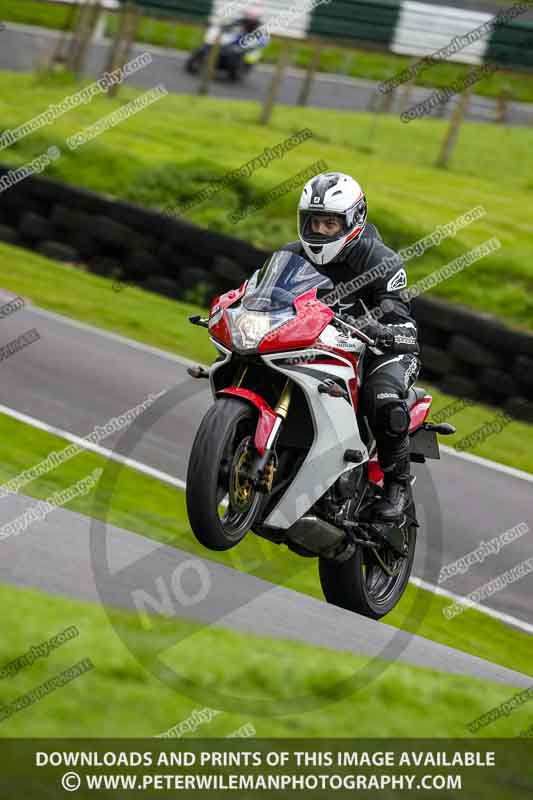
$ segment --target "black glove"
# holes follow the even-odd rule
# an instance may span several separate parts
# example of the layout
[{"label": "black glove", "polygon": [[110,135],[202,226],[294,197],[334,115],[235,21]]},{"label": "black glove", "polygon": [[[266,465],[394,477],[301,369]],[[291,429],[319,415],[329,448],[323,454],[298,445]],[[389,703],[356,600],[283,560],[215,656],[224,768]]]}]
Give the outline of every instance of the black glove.
[{"label": "black glove", "polygon": [[394,349],[395,339],[394,334],[385,326],[374,320],[370,320],[359,326],[363,333],[364,333],[375,342],[374,346],[380,350],[384,351]]},{"label": "black glove", "polygon": [[375,341],[375,346],[381,350],[386,350],[391,348],[394,344],[394,335],[387,328],[376,321],[372,320],[368,321],[356,318],[350,315],[342,315],[341,319],[348,324],[359,329],[367,336]]},{"label": "black glove", "polygon": [[416,333],[411,332],[412,330],[399,331],[397,334],[393,333],[389,327],[380,323],[376,320],[367,316],[357,319],[352,316],[347,315],[343,315],[342,320],[356,327],[369,337],[374,340],[375,344],[370,346],[371,349],[376,348],[383,352],[387,351],[400,354],[407,353],[419,353],[419,347],[417,341]]}]

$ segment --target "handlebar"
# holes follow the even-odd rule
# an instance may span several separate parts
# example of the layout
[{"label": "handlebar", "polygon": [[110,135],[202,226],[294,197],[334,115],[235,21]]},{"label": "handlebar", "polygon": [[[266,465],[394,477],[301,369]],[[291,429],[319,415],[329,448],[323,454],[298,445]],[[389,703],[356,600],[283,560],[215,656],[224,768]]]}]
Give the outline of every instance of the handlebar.
[{"label": "handlebar", "polygon": [[353,337],[359,339],[369,346],[375,346],[375,341],[369,337],[356,327],[345,321],[341,316],[335,315],[334,318],[335,322],[351,331]]},{"label": "handlebar", "polygon": [[194,325],[197,325],[203,327],[208,328],[209,322],[209,318],[203,318],[199,315],[194,315],[188,317],[189,322]]}]

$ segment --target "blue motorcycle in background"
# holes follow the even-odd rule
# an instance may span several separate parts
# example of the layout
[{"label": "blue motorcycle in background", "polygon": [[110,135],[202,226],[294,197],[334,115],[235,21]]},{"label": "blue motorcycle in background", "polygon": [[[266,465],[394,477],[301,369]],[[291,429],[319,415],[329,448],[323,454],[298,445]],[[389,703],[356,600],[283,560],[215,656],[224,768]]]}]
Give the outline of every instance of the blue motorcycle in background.
[{"label": "blue motorcycle in background", "polygon": [[209,52],[219,36],[220,42],[220,51],[216,68],[227,73],[230,80],[235,82],[241,80],[261,58],[264,49],[269,43],[269,35],[260,30],[260,20],[256,17],[247,16],[222,26],[216,25],[211,26],[207,31],[203,45],[192,53],[186,61],[185,68],[188,73],[195,75],[200,73],[207,58]]}]

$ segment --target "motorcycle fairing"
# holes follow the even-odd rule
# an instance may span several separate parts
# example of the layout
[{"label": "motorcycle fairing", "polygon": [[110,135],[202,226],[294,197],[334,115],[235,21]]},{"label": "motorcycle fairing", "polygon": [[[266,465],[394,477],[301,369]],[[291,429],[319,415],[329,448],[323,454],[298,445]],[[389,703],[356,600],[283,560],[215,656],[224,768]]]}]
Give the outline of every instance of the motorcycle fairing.
[{"label": "motorcycle fairing", "polygon": [[[313,364],[311,360],[303,371],[299,364],[283,366],[275,363],[281,359],[279,354],[263,355],[263,359],[269,367],[291,378],[301,389],[307,401],[313,423],[314,433],[313,442],[298,473],[277,504],[263,523],[267,527],[287,529],[309,510],[314,503],[329,489],[342,473],[354,467],[343,459],[347,449],[359,450],[362,455],[361,464],[368,460],[368,451],[361,437],[351,402],[318,393],[318,385],[333,374],[346,383],[354,376],[353,366],[348,363],[344,366]],[[313,352],[306,351],[297,355],[313,357]]]}]

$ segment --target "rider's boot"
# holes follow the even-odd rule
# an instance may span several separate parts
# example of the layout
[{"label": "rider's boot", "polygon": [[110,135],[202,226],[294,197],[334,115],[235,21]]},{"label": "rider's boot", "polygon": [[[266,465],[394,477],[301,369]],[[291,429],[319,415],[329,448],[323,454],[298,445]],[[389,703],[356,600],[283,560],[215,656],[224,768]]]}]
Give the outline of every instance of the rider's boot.
[{"label": "rider's boot", "polygon": [[384,474],[384,487],[383,496],[372,506],[372,511],[375,518],[387,523],[394,524],[401,524],[411,499],[410,486],[411,480],[410,469],[409,442],[408,438],[398,450],[398,455],[395,461],[388,466],[381,466]]}]

